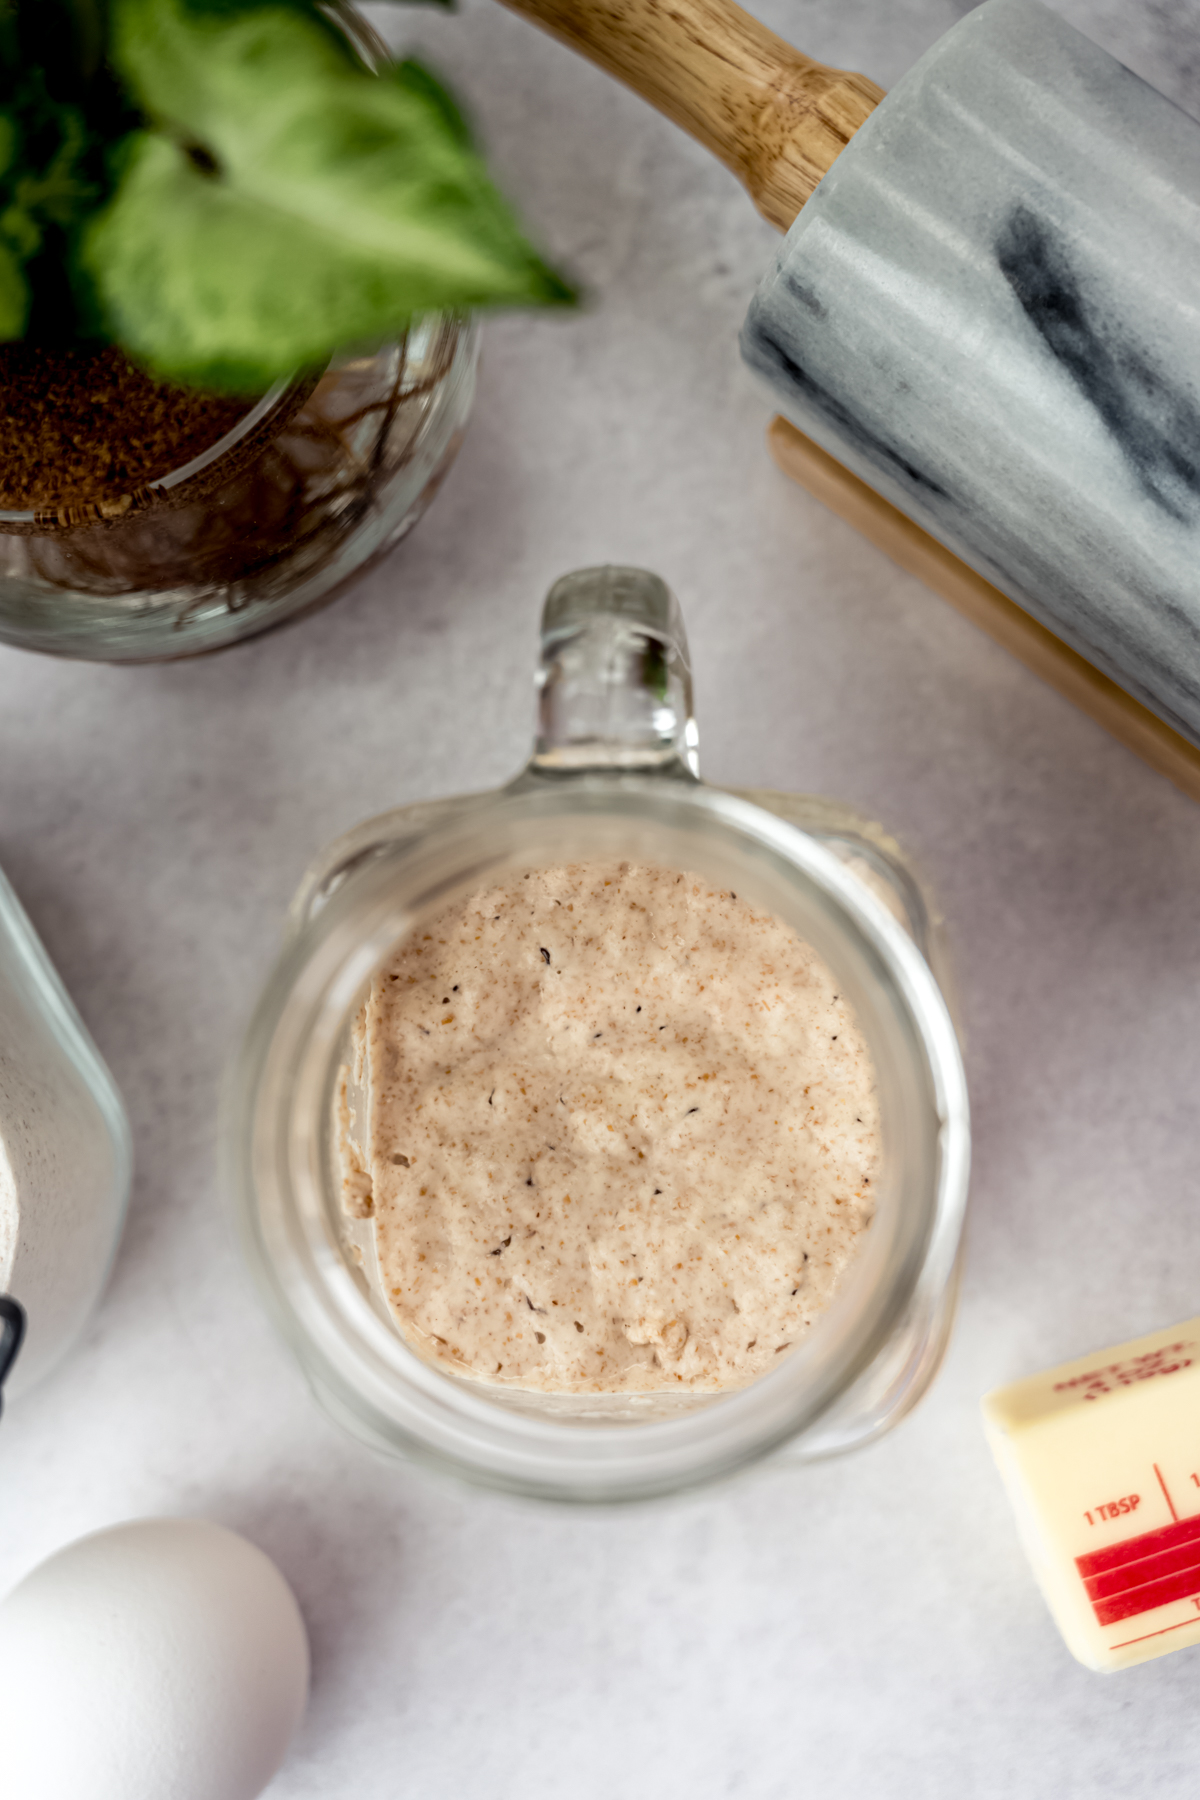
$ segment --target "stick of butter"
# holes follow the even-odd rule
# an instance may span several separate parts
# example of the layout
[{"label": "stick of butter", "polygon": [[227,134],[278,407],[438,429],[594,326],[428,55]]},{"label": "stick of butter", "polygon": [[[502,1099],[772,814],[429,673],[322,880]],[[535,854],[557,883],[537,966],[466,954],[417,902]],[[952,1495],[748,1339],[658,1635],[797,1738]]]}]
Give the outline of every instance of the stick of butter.
[{"label": "stick of butter", "polygon": [[1200,1641],[1200,1322],[1199,1318],[996,1390],[982,1401],[986,1433],[1014,1507],[1021,1536],[1048,1605],[1073,1655],[1093,1670],[1107,1673]]}]

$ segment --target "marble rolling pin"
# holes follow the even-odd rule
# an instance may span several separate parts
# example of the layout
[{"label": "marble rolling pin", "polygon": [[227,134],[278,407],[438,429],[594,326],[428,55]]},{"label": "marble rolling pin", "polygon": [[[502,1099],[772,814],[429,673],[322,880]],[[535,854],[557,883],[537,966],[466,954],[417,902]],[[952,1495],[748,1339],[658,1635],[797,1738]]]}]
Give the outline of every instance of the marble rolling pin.
[{"label": "marble rolling pin", "polygon": [[704,143],[743,180],[762,215],[788,234],[749,306],[740,348],[782,414],[769,433],[780,463],[1197,799],[1200,790],[1200,126],[1037,0],[988,0],[944,35],[887,96],[867,78],[814,64],[727,0],[503,0],[613,73]]}]

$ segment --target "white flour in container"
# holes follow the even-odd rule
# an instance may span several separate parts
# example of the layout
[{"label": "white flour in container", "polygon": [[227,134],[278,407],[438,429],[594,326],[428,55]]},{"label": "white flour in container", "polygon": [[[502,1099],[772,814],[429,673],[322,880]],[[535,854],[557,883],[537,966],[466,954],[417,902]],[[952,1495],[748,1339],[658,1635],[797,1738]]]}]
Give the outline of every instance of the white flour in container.
[{"label": "white flour in container", "polygon": [[10,1284],[13,1264],[15,1257],[18,1214],[15,1178],[2,1140],[0,1140],[0,1291],[7,1291]]},{"label": "white flour in container", "polygon": [[27,1337],[5,1390],[11,1394],[31,1385],[57,1362],[85,1324],[107,1276],[127,1201],[130,1161],[128,1128],[117,1092],[11,889],[0,875],[0,1289],[19,1301],[27,1314]]}]

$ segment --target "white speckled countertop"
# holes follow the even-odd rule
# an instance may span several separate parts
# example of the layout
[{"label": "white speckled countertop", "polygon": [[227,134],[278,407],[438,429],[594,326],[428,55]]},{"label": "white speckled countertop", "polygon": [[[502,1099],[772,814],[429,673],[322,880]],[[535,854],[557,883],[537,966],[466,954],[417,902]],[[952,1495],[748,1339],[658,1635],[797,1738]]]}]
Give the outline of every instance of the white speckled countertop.
[{"label": "white speckled countertop", "polygon": [[[476,415],[460,460],[425,523],[357,591],[314,620],[207,662],[124,670],[68,665],[0,649],[0,855],[127,1096],[140,1160],[132,1215],[111,1290],[81,1353],[0,1425],[0,1590],[69,1537],[134,1514],[201,1512],[244,1531],[278,1559],[301,1598],[316,1649],[312,1712],[271,1800],[528,1800],[528,1796],[869,1800],[1182,1800],[1196,1793],[1196,1651],[1102,1680],[1069,1660],[1029,1576],[978,1425],[977,1396],[995,1383],[1199,1311],[1200,811],[774,470],[762,446],[766,412],[736,358],[736,328],[773,238],[727,175],[637,101],[486,0],[452,18],[402,11],[390,23],[456,79],[526,216],[591,291],[591,309],[571,319],[507,319],[489,328]],[[974,1212],[960,1324],[944,1372],[918,1413],[873,1449],[811,1471],[762,1473],[694,1499],[608,1515],[550,1511],[443,1486],[379,1460],[324,1421],[260,1314],[230,1240],[214,1172],[214,1090],[304,864],[335,832],[383,806],[500,781],[526,752],[536,611],[553,576],[601,559],[643,562],[665,575],[682,599],[694,649],[704,766],[716,780],[841,794],[881,817],[917,851],[941,894],[958,957],[977,1130]],[[771,0],[758,10],[808,51],[891,82],[962,9],[952,0]],[[1063,10],[1185,105],[1200,107],[1200,0],[1075,0]]]}]

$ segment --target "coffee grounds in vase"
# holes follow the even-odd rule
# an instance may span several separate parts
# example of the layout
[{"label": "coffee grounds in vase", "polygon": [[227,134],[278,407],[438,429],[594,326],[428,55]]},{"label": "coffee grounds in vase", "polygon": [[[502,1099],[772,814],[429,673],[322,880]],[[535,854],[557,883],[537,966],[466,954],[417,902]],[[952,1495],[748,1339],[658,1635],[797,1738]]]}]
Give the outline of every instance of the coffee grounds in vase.
[{"label": "coffee grounds in vase", "polygon": [[256,402],[208,394],[153,379],[114,346],[66,348],[17,342],[0,344],[0,510],[78,514],[84,517],[116,517],[128,511],[147,487],[206,452],[237,424]]},{"label": "coffee grounds in vase", "polygon": [[[40,607],[46,648],[56,649],[55,597],[60,595],[68,621],[93,600],[123,628],[139,609],[169,618],[171,631],[187,632],[193,616],[281,608],[279,622],[299,614],[288,602],[298,587],[311,583],[310,607],[323,603],[366,564],[362,556],[345,561],[345,550],[369,512],[392,504],[388,488],[424,449],[423,430],[464,335],[460,319],[445,318],[412,363],[407,336],[377,352],[340,359],[326,370],[304,371],[266,402],[232,402],[159,384],[130,370],[143,398],[137,418],[125,418],[117,400],[92,402],[74,435],[64,424],[65,408],[46,422],[48,442],[77,469],[97,441],[107,453],[91,461],[92,492],[107,498],[64,497],[58,483],[52,503],[0,516],[0,635],[10,604],[20,619]],[[416,521],[454,455],[457,432],[402,518],[382,513],[372,556],[382,553]],[[5,441],[23,448],[24,492],[6,472],[8,502],[39,497],[35,456],[11,394],[6,397]],[[165,640],[153,655],[197,653],[181,636],[179,653]],[[167,488],[158,484],[198,458],[201,465]],[[106,352],[105,366],[128,365],[118,352]],[[48,379],[41,391],[46,413],[55,389]],[[101,435],[97,419],[111,409],[112,427]],[[31,356],[19,364],[26,375],[39,360]],[[107,489],[96,473],[115,469]],[[68,362],[61,351],[52,355],[61,372]],[[76,386],[82,387],[82,367],[75,354]],[[102,358],[94,351],[87,366],[94,373]],[[115,660],[149,660],[144,652]]]}]

